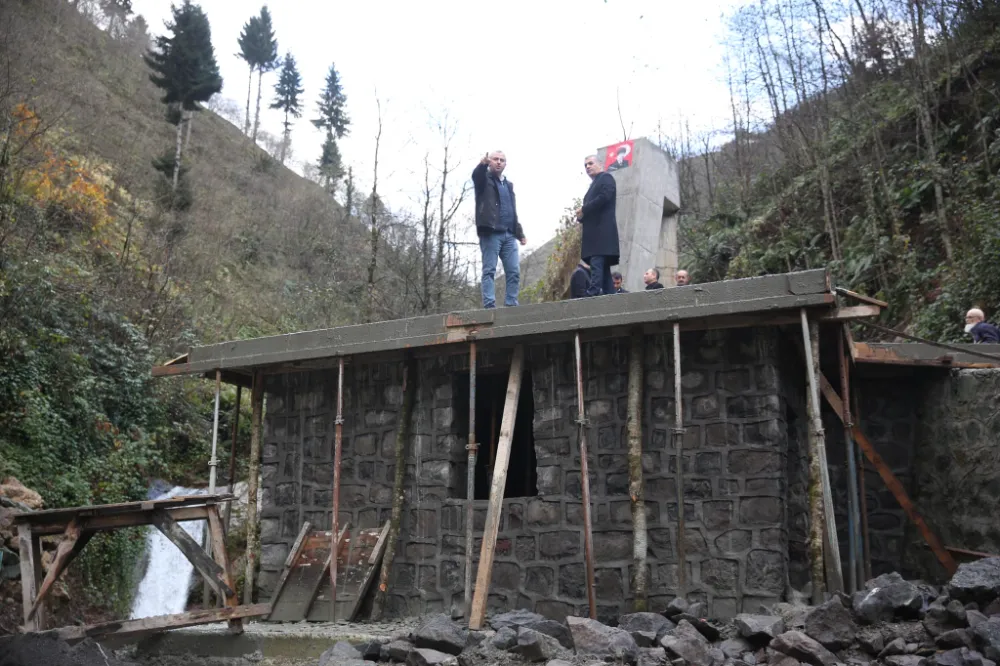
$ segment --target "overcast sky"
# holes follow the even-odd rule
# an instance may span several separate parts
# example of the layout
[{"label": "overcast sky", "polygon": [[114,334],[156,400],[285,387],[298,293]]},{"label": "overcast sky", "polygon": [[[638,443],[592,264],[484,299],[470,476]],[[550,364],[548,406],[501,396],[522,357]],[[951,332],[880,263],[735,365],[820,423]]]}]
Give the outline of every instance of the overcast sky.
[{"label": "overcast sky", "polygon": [[[723,77],[724,16],[739,0],[666,1],[662,0],[511,0],[500,3],[441,0],[418,2],[280,0],[269,3],[281,54],[292,51],[304,79],[306,112],[293,128],[294,162],[316,162],[323,137],[310,123],[329,65],[334,62],[341,76],[351,120],[350,135],[339,143],[345,164],[353,167],[361,190],[370,190],[377,119],[376,94],[382,103],[384,129],[379,169],[380,189],[393,209],[415,208],[425,152],[433,159],[441,153],[432,122],[446,115],[459,131],[452,148],[462,160],[461,175],[465,179],[484,152],[502,148],[508,157],[507,173],[518,194],[518,213],[532,249],[552,237],[563,209],[589,185],[581,163],[589,152],[622,139],[617,97],[630,138],[677,132],[678,123],[686,118],[694,130],[727,127],[728,96]],[[200,0],[211,24],[213,42],[224,81],[223,95],[243,107],[246,101],[247,65],[236,56],[241,27],[261,6],[245,0]],[[134,0],[134,9],[145,17],[153,33],[162,33],[170,11],[167,0]],[[280,135],[281,113],[262,110],[262,129]],[[263,107],[270,105],[277,73],[265,75]]]}]

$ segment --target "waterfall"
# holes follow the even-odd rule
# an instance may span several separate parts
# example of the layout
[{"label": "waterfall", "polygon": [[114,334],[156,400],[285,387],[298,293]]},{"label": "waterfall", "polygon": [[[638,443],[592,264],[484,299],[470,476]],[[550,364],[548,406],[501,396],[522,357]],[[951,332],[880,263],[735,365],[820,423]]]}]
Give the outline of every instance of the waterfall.
[{"label": "waterfall", "polygon": [[[131,620],[154,616],[180,613],[184,612],[188,598],[193,566],[175,545],[154,527],[149,527],[147,537],[148,564],[144,575],[138,586],[131,611]],[[200,545],[204,544],[206,521],[181,521],[180,526]],[[151,499],[165,499],[177,496],[205,494],[204,490],[191,489],[177,486]]]}]

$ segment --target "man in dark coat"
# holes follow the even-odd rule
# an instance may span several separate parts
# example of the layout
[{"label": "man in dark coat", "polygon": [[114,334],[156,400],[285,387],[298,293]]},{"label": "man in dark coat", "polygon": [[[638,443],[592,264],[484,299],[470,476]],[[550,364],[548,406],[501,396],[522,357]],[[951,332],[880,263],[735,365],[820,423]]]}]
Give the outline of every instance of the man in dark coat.
[{"label": "man in dark coat", "polygon": [[482,294],[483,308],[490,309],[495,307],[495,292],[494,279],[498,258],[502,263],[506,280],[504,306],[518,306],[519,280],[519,262],[517,242],[524,246],[526,239],[517,215],[513,184],[502,175],[506,165],[506,159],[502,150],[486,154],[472,173],[475,197],[475,219],[482,255]]},{"label": "man in dark coat", "polygon": [[643,276],[646,290],[651,290],[664,289],[663,285],[659,282],[660,274],[658,268],[653,267],[646,270]]},{"label": "man in dark coat", "polygon": [[618,294],[622,294],[629,293],[623,286],[623,277],[621,273],[616,271],[612,273],[613,285],[615,289],[614,293]]},{"label": "man in dark coat", "polygon": [[576,216],[583,226],[582,232],[581,257],[591,266],[591,279],[586,296],[596,296],[616,293],[611,275],[611,266],[618,264],[620,253],[616,214],[616,185],[613,175],[603,171],[603,166],[595,154],[585,158],[585,169],[592,182],[583,200],[583,206],[577,210]]},{"label": "man in dark coat", "polygon": [[965,331],[972,335],[974,343],[1000,343],[1000,329],[995,325],[985,321],[985,314],[980,308],[973,308],[967,312],[965,320],[966,322]]},{"label": "man in dark coat", "polygon": [[582,298],[586,296],[586,292],[590,282],[590,267],[585,261],[581,260],[573,272],[570,281],[570,299]]}]

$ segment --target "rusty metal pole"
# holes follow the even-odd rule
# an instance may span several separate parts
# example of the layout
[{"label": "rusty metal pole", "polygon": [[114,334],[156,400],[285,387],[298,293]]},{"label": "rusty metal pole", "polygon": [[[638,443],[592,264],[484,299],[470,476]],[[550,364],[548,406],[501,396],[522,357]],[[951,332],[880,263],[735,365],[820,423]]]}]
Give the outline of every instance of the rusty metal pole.
[{"label": "rusty metal pole", "polygon": [[[867,500],[865,482],[865,463],[863,457],[858,467],[859,507],[861,515],[860,523],[861,533],[861,543],[863,558],[863,574],[862,579],[866,581],[872,578],[870,547],[870,538],[868,520]],[[853,413],[860,415],[858,392],[855,390],[852,395],[853,407]]]},{"label": "rusty metal pole", "polygon": [[338,537],[339,525],[339,500],[342,446],[344,358],[340,356],[338,367],[338,383],[336,401],[336,408],[334,450],[333,489],[331,528],[332,526],[330,565],[331,600],[331,619],[336,620],[337,574]]},{"label": "rusty metal pole", "polygon": [[471,617],[472,581],[473,527],[475,484],[475,474],[478,446],[475,440],[476,373],[476,344],[473,340],[470,344],[469,371],[469,425],[467,451],[468,449],[467,475],[466,533],[465,593],[464,598],[467,617]]},{"label": "rusty metal pole", "polygon": [[837,335],[838,345],[838,357],[843,405],[844,442],[846,454],[848,515],[848,547],[849,551],[848,584],[848,593],[854,593],[858,588],[858,566],[857,531],[859,517],[857,509],[857,484],[855,451],[851,431],[853,424],[850,405],[849,371],[843,335]]},{"label": "rusty metal pole", "polygon": [[686,598],[686,558],[684,494],[683,451],[683,439],[685,431],[683,424],[682,374],[680,350],[680,325],[676,321],[673,325],[673,356],[674,374],[675,420],[673,431],[673,441],[676,454],[676,477],[675,481],[678,517],[677,540],[677,580],[678,584],[677,597]]},{"label": "rusty metal pole", "polygon": [[221,370],[216,370],[215,387],[214,410],[211,456],[209,463],[210,469],[209,494],[214,494],[216,485],[218,460],[217,455],[218,433],[220,405],[221,381]]},{"label": "rusty metal pole", "polygon": [[585,416],[580,335],[576,332],[575,339],[575,353],[578,407],[579,445],[581,465],[581,484],[584,533],[586,580],[590,619],[596,619],[596,608],[593,549],[593,541],[591,517],[590,492],[586,431],[588,424]]},{"label": "rusty metal pole", "polygon": [[[230,494],[235,494],[236,457],[236,453],[242,392],[242,386],[238,384],[237,389],[233,420],[231,448],[230,454],[228,479],[229,479]],[[224,513],[224,521],[225,527],[228,533],[231,522],[232,501],[226,503]]]}]

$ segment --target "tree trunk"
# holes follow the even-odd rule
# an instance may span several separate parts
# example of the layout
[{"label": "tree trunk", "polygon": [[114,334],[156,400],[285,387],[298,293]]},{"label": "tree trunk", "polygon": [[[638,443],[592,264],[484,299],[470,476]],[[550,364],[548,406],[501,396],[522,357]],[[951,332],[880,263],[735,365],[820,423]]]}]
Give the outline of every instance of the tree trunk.
[{"label": "tree trunk", "polygon": [[288,147],[290,141],[290,124],[288,118],[288,111],[286,108],[283,126],[284,126],[284,130],[280,152],[280,163],[284,166]]},{"label": "tree trunk", "polygon": [[176,133],[176,142],[175,157],[172,181],[172,190],[175,194],[178,186],[182,152],[182,137],[184,125],[183,116],[184,118],[184,112],[182,108],[181,113],[181,119],[178,121]]},{"label": "tree trunk", "polygon": [[392,510],[389,531],[378,585],[372,607],[371,620],[376,621],[380,620],[384,612],[391,569],[397,548],[404,498],[404,488],[406,445],[409,436],[410,424],[413,408],[416,380],[416,373],[411,371],[412,361],[408,359],[404,363],[402,384],[403,392],[402,414],[398,425],[395,446],[395,469]]},{"label": "tree trunk", "polygon": [[259,126],[260,103],[262,91],[262,77],[263,71],[262,69],[258,71],[258,90],[256,102],[256,107],[253,126],[252,141],[256,142]]},{"label": "tree trunk", "polygon": [[247,527],[246,566],[244,589],[244,604],[252,604],[260,546],[260,531],[257,513],[258,489],[258,479],[260,468],[261,445],[262,435],[261,431],[263,408],[263,374],[259,371],[254,374],[252,390],[251,442],[248,475],[248,499],[246,523]]},{"label": "tree trunk", "polygon": [[190,142],[193,120],[193,111],[189,111],[186,118],[185,123],[186,127],[184,143],[183,147],[183,151],[186,153],[188,149]]},{"label": "tree trunk", "polygon": [[248,77],[248,87],[245,118],[244,127],[244,134],[249,136],[250,126],[250,106],[252,86],[252,80],[253,68],[251,65]]},{"label": "tree trunk", "polygon": [[633,528],[633,559],[634,577],[631,583],[634,600],[632,609],[636,612],[647,611],[647,536],[642,463],[642,420],[641,411],[643,387],[643,359],[644,337],[640,330],[631,335],[629,351],[629,361],[627,417],[629,489]]}]

